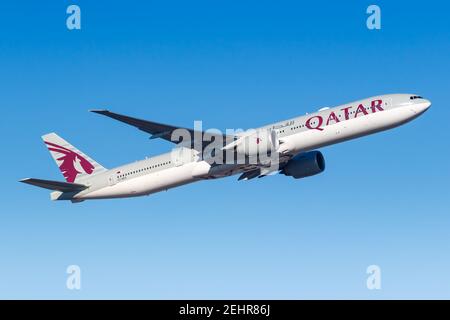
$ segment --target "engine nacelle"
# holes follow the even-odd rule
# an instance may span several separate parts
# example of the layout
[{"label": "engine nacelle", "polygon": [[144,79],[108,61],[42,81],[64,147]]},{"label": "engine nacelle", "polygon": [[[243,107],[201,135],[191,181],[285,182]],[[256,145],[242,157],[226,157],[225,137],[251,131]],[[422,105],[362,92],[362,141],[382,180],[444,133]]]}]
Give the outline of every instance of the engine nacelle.
[{"label": "engine nacelle", "polygon": [[310,152],[302,153],[292,158],[283,168],[280,172],[287,176],[291,176],[296,179],[307,177],[323,172],[325,169],[325,161],[323,156],[321,152],[317,151],[312,151]]},{"label": "engine nacelle", "polygon": [[279,143],[276,132],[273,130],[259,130],[252,133],[241,138],[239,138],[243,140],[238,143],[236,148],[236,152],[251,157],[264,154],[265,155],[269,155],[273,152],[277,151],[279,147]]}]

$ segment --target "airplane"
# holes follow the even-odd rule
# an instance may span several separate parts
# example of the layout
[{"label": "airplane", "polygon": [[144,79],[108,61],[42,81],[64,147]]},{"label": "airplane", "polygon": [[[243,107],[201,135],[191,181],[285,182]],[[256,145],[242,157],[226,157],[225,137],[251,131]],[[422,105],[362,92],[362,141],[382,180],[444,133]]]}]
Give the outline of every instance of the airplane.
[{"label": "airplane", "polygon": [[[127,198],[148,195],[198,181],[227,177],[236,174],[240,174],[239,180],[249,180],[278,173],[298,179],[315,175],[325,171],[325,160],[319,148],[393,128],[409,122],[424,113],[431,105],[430,101],[418,95],[412,94],[388,94],[368,98],[330,108],[322,108],[316,112],[251,130],[229,134],[191,129],[144,120],[104,110],[91,110],[91,112],[105,116],[135,127],[151,135],[151,139],[160,138],[175,143],[176,147],[170,152],[108,170],[97,162],[54,133],[45,134],[42,138],[64,177],[66,182],[29,178],[20,180],[20,182],[52,190],[50,196],[51,200],[69,200],[75,203],[93,199]],[[210,142],[218,140],[211,152],[204,152]]]}]

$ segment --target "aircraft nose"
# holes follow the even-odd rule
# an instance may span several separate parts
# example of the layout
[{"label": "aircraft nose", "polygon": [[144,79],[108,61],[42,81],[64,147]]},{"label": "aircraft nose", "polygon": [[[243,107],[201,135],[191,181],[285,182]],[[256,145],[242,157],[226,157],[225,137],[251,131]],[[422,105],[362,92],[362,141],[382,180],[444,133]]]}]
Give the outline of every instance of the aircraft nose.
[{"label": "aircraft nose", "polygon": [[422,101],[419,105],[419,110],[420,114],[421,112],[425,112],[431,105],[431,101],[427,100],[428,99],[423,99],[423,103]]},{"label": "aircraft nose", "polygon": [[422,99],[420,102],[418,101],[412,105],[412,111],[416,114],[421,114],[425,112],[431,105],[431,101],[430,101],[426,99]]}]

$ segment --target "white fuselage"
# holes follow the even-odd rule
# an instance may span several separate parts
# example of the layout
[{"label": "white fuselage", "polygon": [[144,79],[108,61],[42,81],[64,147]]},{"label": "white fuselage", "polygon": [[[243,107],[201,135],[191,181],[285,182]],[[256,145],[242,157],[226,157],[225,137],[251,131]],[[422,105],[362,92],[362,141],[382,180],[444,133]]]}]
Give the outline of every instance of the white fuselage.
[{"label": "white fuselage", "polygon": [[[317,112],[266,126],[258,129],[275,130],[282,143],[279,150],[280,154],[291,156],[304,152],[395,127],[405,123],[415,118],[427,110],[431,103],[427,100],[410,94],[394,94],[378,96],[331,108],[324,108]],[[244,172],[249,168],[245,165],[231,165],[227,164],[212,166],[206,161],[200,159],[197,151],[189,149],[182,154],[171,152],[123,166],[99,174],[80,182],[90,187],[78,193],[68,195],[57,191],[52,194],[53,200],[68,199],[76,200],[131,197],[151,194],[200,180],[222,177]]]}]

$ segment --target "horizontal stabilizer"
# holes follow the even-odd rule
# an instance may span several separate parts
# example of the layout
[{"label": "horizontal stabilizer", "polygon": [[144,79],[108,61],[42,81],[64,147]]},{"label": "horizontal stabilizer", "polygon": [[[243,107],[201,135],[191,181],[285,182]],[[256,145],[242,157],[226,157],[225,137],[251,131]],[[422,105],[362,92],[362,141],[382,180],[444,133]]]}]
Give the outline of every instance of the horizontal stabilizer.
[{"label": "horizontal stabilizer", "polygon": [[70,192],[81,191],[87,188],[89,187],[81,184],[64,182],[57,181],[29,178],[21,180],[20,181],[20,182],[52,190],[64,192]]}]

